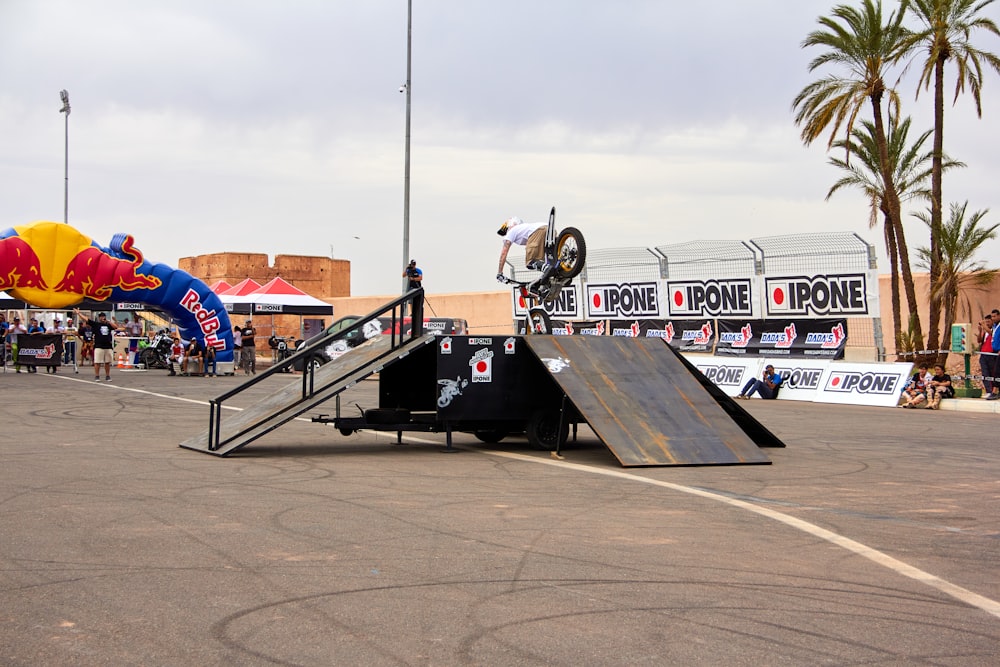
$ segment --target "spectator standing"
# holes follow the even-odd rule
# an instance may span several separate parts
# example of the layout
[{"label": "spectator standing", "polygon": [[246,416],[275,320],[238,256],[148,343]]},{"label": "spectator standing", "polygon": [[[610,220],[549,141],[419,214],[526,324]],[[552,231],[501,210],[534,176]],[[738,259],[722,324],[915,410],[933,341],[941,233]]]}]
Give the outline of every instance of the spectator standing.
[{"label": "spectator standing", "polygon": [[5,366],[6,364],[8,345],[8,339],[7,337],[10,325],[7,321],[4,313],[0,312],[0,366]]},{"label": "spectator standing", "polygon": [[[31,318],[29,325],[27,328],[27,334],[30,335],[42,333],[45,333],[45,328],[41,326],[36,318]],[[26,364],[27,373],[37,373],[37,366],[33,364],[29,365]]]},{"label": "spectator standing", "polygon": [[137,313],[133,313],[132,320],[126,323],[125,328],[128,336],[139,338],[143,337],[144,333],[144,324],[140,319]]},{"label": "spectator standing", "polygon": [[10,342],[12,357],[16,373],[20,373],[19,354],[19,336],[27,334],[27,328],[21,322],[19,317],[15,316],[12,321],[8,330],[8,338]]},{"label": "spectator standing", "polygon": [[255,374],[256,355],[255,346],[255,339],[256,331],[252,324],[252,319],[247,319],[241,333],[241,342],[242,348],[241,355],[241,359],[246,375]]},{"label": "spectator standing", "polygon": [[74,323],[73,318],[67,318],[64,334],[64,342],[63,365],[75,365],[76,361],[76,354],[78,331]]},{"label": "spectator standing", "polygon": [[1000,310],[994,308],[991,312],[991,318],[992,328],[991,332],[992,362],[990,365],[992,380],[992,390],[986,398],[986,400],[996,400],[1000,399],[1000,380],[998,377],[1000,369],[1000,343]]},{"label": "spectator standing", "polygon": [[81,342],[80,362],[82,366],[87,359],[91,360],[92,366],[94,362],[94,344],[93,329],[87,323],[87,321],[78,317],[78,332]]},{"label": "spectator standing", "polygon": [[238,325],[233,327],[234,355],[234,371],[240,367],[242,349],[242,330]]},{"label": "spectator standing", "polygon": [[[51,326],[48,328],[47,333],[54,334],[58,334],[64,340],[66,330],[59,317],[55,317]],[[46,372],[52,374],[57,373],[58,363],[58,357],[57,360],[57,364],[46,366]],[[62,342],[65,348],[65,341]]]},{"label": "spectator standing", "polygon": [[[91,330],[93,337],[93,363],[95,375],[95,381],[100,381],[101,365],[105,370],[105,380],[111,383],[110,370],[113,360],[113,337],[115,332],[120,327],[112,320],[107,318],[106,314],[102,312],[98,314],[97,320],[87,319],[86,324]],[[82,316],[78,308],[73,310],[78,321],[83,321]]]}]

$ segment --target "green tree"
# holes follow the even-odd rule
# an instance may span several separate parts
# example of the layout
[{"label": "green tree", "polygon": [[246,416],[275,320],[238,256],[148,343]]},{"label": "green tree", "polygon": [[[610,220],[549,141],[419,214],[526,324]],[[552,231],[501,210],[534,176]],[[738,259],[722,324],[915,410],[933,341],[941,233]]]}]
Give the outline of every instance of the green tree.
[{"label": "green tree", "polygon": [[[833,146],[842,126],[845,130],[844,140],[849,143],[854,124],[867,105],[871,106],[878,161],[878,173],[882,181],[885,213],[893,229],[911,318],[916,312],[916,296],[901,217],[899,195],[894,181],[883,114],[887,112],[890,119],[899,115],[899,98],[897,92],[885,84],[885,75],[906,53],[912,42],[911,33],[901,24],[909,1],[903,0],[898,11],[890,14],[883,24],[882,0],[863,0],[860,9],[844,5],[834,7],[830,17],[823,16],[818,19],[821,29],[811,32],[802,43],[803,47],[821,46],[826,50],[810,62],[809,72],[831,65],[847,73],[828,75],[806,86],[794,99],[795,121],[801,128],[801,138],[807,146],[830,128],[828,148]],[[922,343],[919,318],[916,318],[916,339]],[[883,112],[883,98],[888,98],[887,107]]]},{"label": "green tree", "polygon": [[[912,46],[920,49],[926,54],[917,88],[917,98],[921,87],[929,89],[933,81],[934,95],[934,137],[930,215],[931,240],[929,269],[931,289],[928,328],[928,348],[938,349],[940,312],[943,304],[935,295],[942,292],[935,287],[941,277],[943,250],[937,247],[938,232],[942,223],[943,198],[942,194],[945,67],[949,61],[955,64],[957,73],[953,104],[967,87],[973,96],[978,117],[982,117],[981,92],[985,64],[1000,74],[1000,59],[995,54],[980,50],[971,41],[974,33],[983,31],[1000,36],[997,26],[993,20],[984,16],[985,8],[995,0],[910,0],[909,10],[922,25],[922,30],[914,34]],[[944,332],[950,336],[950,326],[946,325]]]},{"label": "green tree", "polygon": [[[876,133],[873,123],[866,120],[853,130],[850,141],[839,140],[832,144],[834,148],[843,149],[847,155],[854,156],[853,162],[836,157],[829,158],[829,163],[845,173],[828,191],[827,200],[840,189],[853,188],[862,190],[870,202],[870,227],[876,227],[880,212],[884,220],[883,229],[890,266],[890,279],[893,322],[893,338],[897,352],[902,349],[902,326],[899,275],[899,258],[895,230],[888,216],[883,183],[881,178]],[[911,144],[908,139],[912,120],[908,117],[897,123],[889,123],[888,154],[897,191],[901,203],[916,199],[929,200],[931,195],[928,184],[931,173],[932,153],[922,149],[931,134],[930,130],[923,133]],[[959,162],[945,159],[944,169],[965,165]]]},{"label": "green tree", "polygon": [[[979,227],[989,210],[976,211],[966,222],[965,216],[968,201],[960,205],[954,202],[950,206],[950,216],[947,221],[943,221],[937,232],[932,232],[941,256],[938,281],[934,284],[932,296],[938,299],[942,305],[944,313],[942,349],[950,349],[951,327],[958,313],[959,297],[966,288],[981,288],[990,284],[999,272],[995,269],[987,269],[981,261],[975,260],[975,255],[985,242],[996,238],[1000,223],[987,227]],[[933,258],[932,250],[926,246],[917,249],[920,265],[928,269]],[[926,211],[913,214],[931,228],[931,217]],[[966,306],[970,322],[972,317],[971,303],[966,299]]]}]

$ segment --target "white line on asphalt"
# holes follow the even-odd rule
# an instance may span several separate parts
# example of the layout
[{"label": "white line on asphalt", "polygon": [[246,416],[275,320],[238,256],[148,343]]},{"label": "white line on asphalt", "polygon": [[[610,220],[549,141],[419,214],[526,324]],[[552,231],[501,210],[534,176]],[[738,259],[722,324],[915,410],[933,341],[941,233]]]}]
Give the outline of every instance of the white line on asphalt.
[{"label": "white line on asphalt", "polygon": [[572,469],[593,474],[599,474],[654,485],[720,502],[765,516],[850,551],[886,568],[936,589],[962,602],[1000,618],[1000,603],[954,584],[858,542],[808,522],[774,510],[705,490],[648,478],[631,473],[513,453],[476,449],[475,451],[488,455]]},{"label": "white line on asphalt", "polygon": [[[792,516],[744,501],[700,489],[640,476],[632,473],[513,453],[476,449],[478,453],[533,463],[555,466],[593,474],[599,474],[662,487],[719,502],[755,513],[782,523],[852,552],[901,575],[915,580],[938,590],[964,603],[1000,618],[1000,603],[933,575],[856,541]],[[137,389],[118,386],[117,389],[175,400],[205,405],[210,405],[207,401],[190,399]],[[439,442],[407,435],[406,439],[425,444],[440,444]],[[85,379],[62,376],[62,379],[89,382]]]}]

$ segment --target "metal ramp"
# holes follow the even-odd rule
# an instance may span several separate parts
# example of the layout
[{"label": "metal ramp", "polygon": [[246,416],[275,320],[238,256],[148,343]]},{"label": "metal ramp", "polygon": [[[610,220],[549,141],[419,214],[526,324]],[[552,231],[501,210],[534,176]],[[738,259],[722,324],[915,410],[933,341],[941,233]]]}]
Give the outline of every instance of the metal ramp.
[{"label": "metal ramp", "polygon": [[[210,401],[209,429],[180,443],[181,447],[219,456],[226,456],[342,392],[362,380],[435,340],[435,335],[423,334],[423,289],[415,289],[356,321],[351,327],[331,330],[312,339],[296,353],[232,390]],[[278,374],[299,367],[303,370],[301,377],[269,393],[266,398],[245,409],[236,412],[223,410],[223,403],[244,392],[265,382],[273,382],[285,376]],[[321,365],[314,363],[321,350],[338,341],[342,342],[347,352]],[[385,314],[389,329],[379,333],[380,323],[374,332],[365,332],[366,327]],[[410,332],[402,332],[409,325]]]},{"label": "metal ramp", "polygon": [[[408,355],[414,350],[435,341],[435,335],[427,334],[393,348],[389,336],[382,336],[367,342],[330,362],[301,377],[272,393],[265,399],[241,411],[225,413],[225,419],[219,411],[217,433],[213,433],[215,423],[210,423],[209,429],[181,443],[182,447],[224,457],[344,391],[363,379],[380,371],[386,366]],[[311,381],[312,391],[306,386]]]},{"label": "metal ramp", "polygon": [[724,394],[714,395],[702,384],[699,373],[659,338],[640,339],[598,336],[534,336],[524,336],[524,342],[541,361],[580,414],[624,467],[749,464],[770,464],[769,460],[757,446],[784,446],[778,439]]}]

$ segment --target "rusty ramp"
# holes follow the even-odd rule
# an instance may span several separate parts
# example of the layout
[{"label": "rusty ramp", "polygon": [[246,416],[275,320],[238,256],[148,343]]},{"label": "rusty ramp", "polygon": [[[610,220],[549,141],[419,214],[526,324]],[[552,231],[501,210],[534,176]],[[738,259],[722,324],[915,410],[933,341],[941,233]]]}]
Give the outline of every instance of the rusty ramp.
[{"label": "rusty ramp", "polygon": [[662,340],[596,336],[529,336],[524,337],[525,343],[544,365],[586,422],[625,467],[654,466],[769,464],[769,460],[757,446],[784,446],[770,432],[723,394],[713,395],[697,375],[701,373],[685,361]]}]

